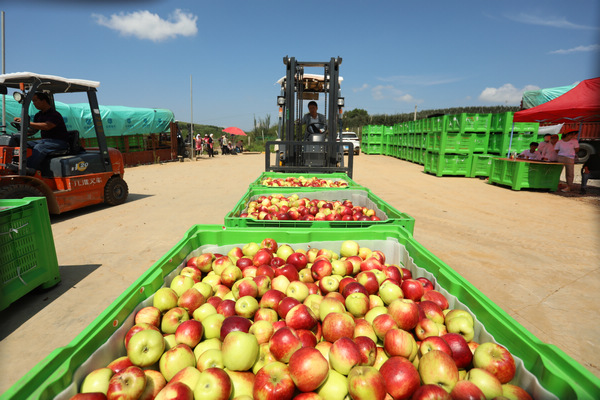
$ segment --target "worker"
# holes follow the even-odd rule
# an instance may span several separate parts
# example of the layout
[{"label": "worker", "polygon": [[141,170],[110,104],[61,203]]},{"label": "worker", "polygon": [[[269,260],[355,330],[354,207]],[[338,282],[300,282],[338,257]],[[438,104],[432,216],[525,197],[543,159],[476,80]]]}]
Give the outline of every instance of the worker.
[{"label": "worker", "polygon": [[549,161],[550,156],[556,154],[554,150],[554,145],[551,144],[551,136],[553,136],[549,133],[544,135],[544,140],[540,143],[538,147],[538,151],[540,152],[542,162],[543,161]]},{"label": "worker", "polygon": [[556,143],[555,148],[558,158],[558,162],[564,164],[565,168],[565,173],[567,186],[560,191],[565,192],[570,192],[574,178],[574,166],[576,154],[579,150],[579,144],[576,137],[578,130],[572,130],[562,134],[562,139]]},{"label": "worker", "polygon": [[581,194],[586,194],[587,181],[590,179],[600,179],[600,156],[597,154],[591,154],[588,159],[584,164],[582,168]]},{"label": "worker", "polygon": [[[33,121],[29,125],[29,135],[36,133],[38,130],[41,131],[41,140],[36,140],[28,141],[27,146],[32,149],[32,154],[27,160],[27,175],[33,175],[39,169],[40,165],[49,153],[60,150],[65,150],[69,148],[68,139],[68,132],[62,115],[51,105],[50,98],[46,93],[38,92],[33,95],[32,102],[39,112],[35,114]],[[17,117],[13,119],[17,123],[22,123],[21,118]]]},{"label": "worker", "polygon": [[540,160],[541,158],[541,154],[537,150],[539,144],[536,142],[532,142],[529,149],[525,150],[522,152],[517,156],[519,159],[534,160]]},{"label": "worker", "polygon": [[310,101],[308,104],[309,113],[305,114],[300,122],[307,127],[306,129],[305,140],[308,140],[312,134],[316,134],[321,132],[315,130],[315,124],[320,125],[326,126],[326,117],[322,114],[318,113],[318,106],[316,101]]}]

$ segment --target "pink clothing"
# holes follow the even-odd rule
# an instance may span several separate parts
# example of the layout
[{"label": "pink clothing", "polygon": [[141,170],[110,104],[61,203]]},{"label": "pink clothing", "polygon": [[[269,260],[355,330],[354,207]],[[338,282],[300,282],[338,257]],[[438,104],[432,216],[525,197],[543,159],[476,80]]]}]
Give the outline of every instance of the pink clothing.
[{"label": "pink clothing", "polygon": [[518,155],[525,159],[532,160],[541,160],[541,154],[537,151],[532,152],[528,149],[523,151],[520,155]]},{"label": "pink clothing", "polygon": [[551,142],[541,142],[539,146],[538,147],[538,151],[540,152],[541,158],[551,162],[557,162],[558,160],[558,156]]},{"label": "pink clothing", "polygon": [[555,146],[555,150],[558,150],[558,156],[562,156],[571,158],[575,159],[574,158],[576,154],[575,148],[579,148],[579,144],[576,139],[572,139],[567,142],[561,140],[557,142]]}]

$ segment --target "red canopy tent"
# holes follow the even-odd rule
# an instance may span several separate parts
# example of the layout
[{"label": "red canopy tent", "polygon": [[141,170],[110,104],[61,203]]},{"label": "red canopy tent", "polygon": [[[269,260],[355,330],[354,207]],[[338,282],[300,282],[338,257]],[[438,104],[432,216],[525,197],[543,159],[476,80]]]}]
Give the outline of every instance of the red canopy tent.
[{"label": "red canopy tent", "polygon": [[600,121],[600,77],[582,81],[576,86],[564,94],[554,99],[535,107],[528,109],[516,112],[513,118],[513,122],[533,122],[558,123]]}]

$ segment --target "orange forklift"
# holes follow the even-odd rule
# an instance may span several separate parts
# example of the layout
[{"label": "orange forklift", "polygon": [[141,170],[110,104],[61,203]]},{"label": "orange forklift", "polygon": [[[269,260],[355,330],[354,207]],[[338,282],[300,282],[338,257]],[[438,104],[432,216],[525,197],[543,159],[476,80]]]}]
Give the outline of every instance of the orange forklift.
[{"label": "orange forklift", "polygon": [[124,172],[123,156],[118,150],[107,146],[96,93],[99,82],[23,72],[0,75],[0,94],[8,94],[8,89],[14,89],[13,98],[21,104],[21,123],[10,122],[12,126],[20,133],[20,138],[26,138],[30,132],[29,126],[30,120],[29,110],[33,95],[37,92],[47,93],[54,105],[54,93],[87,93],[95,133],[99,147],[83,149],[80,144],[79,132],[75,130],[69,131],[69,149],[51,152],[32,176],[27,174],[26,159],[32,154],[27,145],[27,140],[20,140],[20,146],[15,148],[13,136],[3,133],[0,137],[0,199],[15,199],[27,197],[46,197],[50,214],[57,214],[91,205],[103,203],[117,205],[124,203],[128,195],[128,187],[123,178]]}]

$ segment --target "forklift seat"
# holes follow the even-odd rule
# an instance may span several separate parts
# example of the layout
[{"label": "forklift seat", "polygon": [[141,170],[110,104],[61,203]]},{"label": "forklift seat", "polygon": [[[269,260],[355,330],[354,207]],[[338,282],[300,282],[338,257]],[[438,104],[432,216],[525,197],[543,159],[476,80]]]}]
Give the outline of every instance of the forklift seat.
[{"label": "forklift seat", "polygon": [[52,152],[47,155],[48,158],[53,157],[69,155],[75,155],[85,151],[80,144],[79,136],[79,132],[77,130],[67,131],[68,135],[68,148],[63,150],[56,150]]}]

